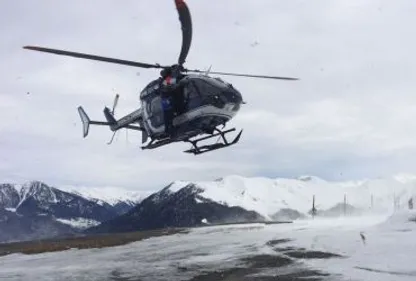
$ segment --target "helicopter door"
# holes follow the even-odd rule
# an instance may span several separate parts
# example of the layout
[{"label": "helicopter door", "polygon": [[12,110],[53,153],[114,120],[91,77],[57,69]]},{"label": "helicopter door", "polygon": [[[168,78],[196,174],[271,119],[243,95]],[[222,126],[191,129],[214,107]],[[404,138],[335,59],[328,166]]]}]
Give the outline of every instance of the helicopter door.
[{"label": "helicopter door", "polygon": [[159,95],[152,97],[152,99],[148,101],[146,110],[147,112],[148,118],[150,122],[152,127],[156,128],[161,126],[164,125],[164,114],[161,103],[161,97]]}]

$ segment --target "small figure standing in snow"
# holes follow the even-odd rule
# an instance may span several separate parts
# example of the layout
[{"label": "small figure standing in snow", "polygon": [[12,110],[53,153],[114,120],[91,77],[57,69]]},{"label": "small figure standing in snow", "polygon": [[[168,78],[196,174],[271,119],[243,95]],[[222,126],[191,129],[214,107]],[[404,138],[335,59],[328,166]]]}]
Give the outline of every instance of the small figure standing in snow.
[{"label": "small figure standing in snow", "polygon": [[411,211],[413,208],[413,198],[410,198],[408,202],[408,207]]},{"label": "small figure standing in snow", "polygon": [[363,232],[360,232],[360,236],[362,241],[365,246],[366,243],[366,237],[365,237]]}]

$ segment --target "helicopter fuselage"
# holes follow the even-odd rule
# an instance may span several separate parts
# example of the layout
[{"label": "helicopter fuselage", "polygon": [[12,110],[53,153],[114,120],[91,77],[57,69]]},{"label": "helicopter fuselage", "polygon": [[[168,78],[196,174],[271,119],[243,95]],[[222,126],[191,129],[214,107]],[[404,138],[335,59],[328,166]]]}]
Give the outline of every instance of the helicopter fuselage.
[{"label": "helicopter fuselage", "polygon": [[[224,125],[237,114],[243,101],[241,93],[230,84],[220,79],[200,74],[202,75],[185,75],[179,82],[180,92],[176,91],[172,97],[175,115],[172,122],[174,127],[174,133],[172,137],[175,141],[185,140],[200,134],[212,133],[217,126]],[[153,139],[163,138],[165,133],[164,112],[162,106],[160,90],[160,79],[151,81],[140,93],[141,111],[141,117],[140,124],[146,131],[149,136]]]}]

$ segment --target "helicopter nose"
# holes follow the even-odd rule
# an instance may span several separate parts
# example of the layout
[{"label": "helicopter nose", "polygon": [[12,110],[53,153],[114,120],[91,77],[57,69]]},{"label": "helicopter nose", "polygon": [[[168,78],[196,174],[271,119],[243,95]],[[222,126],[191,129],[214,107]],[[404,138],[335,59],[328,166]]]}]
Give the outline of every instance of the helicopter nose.
[{"label": "helicopter nose", "polygon": [[242,97],[242,96],[240,92],[234,88],[230,88],[226,91],[225,95],[229,103],[230,102],[239,104],[243,102]]}]

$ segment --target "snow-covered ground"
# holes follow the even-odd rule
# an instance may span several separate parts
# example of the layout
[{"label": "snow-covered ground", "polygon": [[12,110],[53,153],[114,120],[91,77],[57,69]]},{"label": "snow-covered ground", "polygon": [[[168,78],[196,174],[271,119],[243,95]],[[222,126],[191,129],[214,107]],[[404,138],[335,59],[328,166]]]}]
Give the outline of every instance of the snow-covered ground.
[{"label": "snow-covered ground", "polygon": [[[310,223],[307,230],[291,232],[291,238],[296,239],[290,244],[310,249],[337,253],[347,258],[324,260],[309,260],[308,265],[335,274],[341,274],[348,280],[416,280],[416,242],[415,238],[416,232],[416,223],[408,220],[416,217],[416,212],[400,211],[387,218],[383,216],[332,219],[321,219]],[[365,241],[360,237],[362,232]]]},{"label": "snow-covered ground", "polygon": [[[341,258],[317,259],[298,259],[286,269],[281,267],[271,271],[265,269],[265,274],[282,274],[288,270],[302,270],[306,268],[317,269],[331,274],[327,280],[416,280],[416,239],[416,222],[410,222],[408,218],[416,218],[416,212],[402,211],[393,214],[331,219],[300,220],[290,224],[267,225],[263,224],[216,226],[191,229],[190,233],[153,238],[117,247],[81,250],[73,249],[62,252],[32,255],[14,254],[0,258],[0,280],[131,280],[168,280],[188,280],[193,276],[198,275],[202,272],[232,268],[239,264],[242,258],[262,254],[285,255],[284,251],[275,247],[302,247],[309,250],[329,252],[345,256]],[[292,239],[287,242],[273,246],[267,244],[268,241],[285,238]],[[361,238],[360,232],[365,236],[365,244]]]}]

